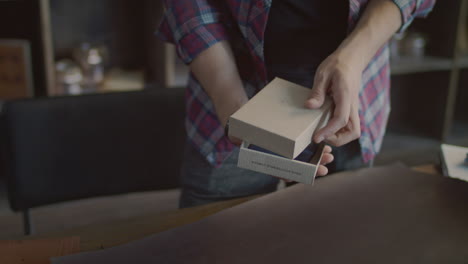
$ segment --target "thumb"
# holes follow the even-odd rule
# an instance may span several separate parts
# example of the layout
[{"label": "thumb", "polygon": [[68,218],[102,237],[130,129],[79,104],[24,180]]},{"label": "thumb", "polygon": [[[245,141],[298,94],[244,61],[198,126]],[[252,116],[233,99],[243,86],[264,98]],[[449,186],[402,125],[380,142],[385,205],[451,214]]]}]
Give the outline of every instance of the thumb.
[{"label": "thumb", "polygon": [[314,83],[311,91],[309,97],[305,103],[305,107],[311,109],[315,109],[320,108],[323,104],[325,100],[326,91],[326,87],[328,82],[328,78],[327,78],[321,73],[317,72],[314,79]]}]

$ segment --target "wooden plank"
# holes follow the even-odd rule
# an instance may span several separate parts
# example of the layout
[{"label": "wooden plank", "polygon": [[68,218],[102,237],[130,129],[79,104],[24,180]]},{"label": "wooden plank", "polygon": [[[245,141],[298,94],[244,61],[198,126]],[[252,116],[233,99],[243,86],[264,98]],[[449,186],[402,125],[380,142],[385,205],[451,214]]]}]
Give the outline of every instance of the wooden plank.
[{"label": "wooden plank", "polygon": [[428,56],[421,58],[416,58],[406,57],[395,59],[391,61],[391,72],[392,76],[399,75],[428,72],[435,71],[450,71],[453,65],[453,61],[451,58],[447,58]]},{"label": "wooden plank", "polygon": [[468,5],[468,0],[462,0],[460,6],[458,17],[457,34],[454,53],[454,61],[452,70],[450,76],[449,88],[446,103],[444,118],[444,123],[442,129],[442,142],[446,142],[450,134],[454,116],[456,99],[459,84],[460,66],[461,59],[462,53],[462,43],[461,39],[464,35],[462,32],[465,28],[464,22],[466,21]]},{"label": "wooden plank", "polygon": [[163,213],[151,214],[144,216],[102,224],[86,226],[62,231],[25,237],[22,239],[32,239],[56,237],[79,236],[81,240],[81,251],[89,251],[112,247],[142,238],[149,235],[161,232],[200,220],[208,216],[216,213],[220,211],[259,197],[259,195],[219,202],[196,207],[172,211]]},{"label": "wooden plank", "polygon": [[0,241],[0,263],[9,264],[46,264],[50,263],[50,258],[74,254],[80,252],[80,241],[78,237],[70,237],[66,238],[49,239],[29,240],[20,240]]},{"label": "wooden plank", "polygon": [[0,39],[0,99],[15,99],[29,97],[33,97],[33,80],[31,64],[30,45],[29,41],[25,40],[9,39]]},{"label": "wooden plank", "polygon": [[52,40],[51,22],[50,11],[50,4],[49,0],[40,0],[40,18],[43,47],[44,64],[45,72],[45,80],[47,93],[50,97],[50,95],[59,95],[59,91],[56,90],[55,79],[54,54]]},{"label": "wooden plank", "polygon": [[[252,196],[213,203],[201,206],[142,216],[135,217],[127,220],[122,220],[101,224],[85,226],[61,231],[18,238],[21,239],[37,239],[75,236],[80,237],[81,246],[81,252],[103,249],[127,243],[150,235],[195,222],[224,210],[257,198],[263,195]],[[425,165],[413,168],[418,171],[433,174],[437,173],[434,165]]]},{"label": "wooden plank", "polygon": [[413,170],[424,173],[429,174],[440,174],[440,173],[436,165],[432,164],[425,164],[427,165],[416,166],[412,168]]}]

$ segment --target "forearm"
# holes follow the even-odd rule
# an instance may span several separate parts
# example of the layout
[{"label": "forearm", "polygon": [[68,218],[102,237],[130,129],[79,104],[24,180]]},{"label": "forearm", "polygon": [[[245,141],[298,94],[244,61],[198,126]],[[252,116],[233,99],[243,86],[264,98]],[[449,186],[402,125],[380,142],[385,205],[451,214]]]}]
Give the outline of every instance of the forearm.
[{"label": "forearm", "polygon": [[227,41],[221,41],[204,51],[198,56],[193,61],[190,65],[191,70],[211,99],[215,107],[216,112],[223,126],[225,125],[229,116],[246,103],[248,99],[242,84],[231,48]]},{"label": "forearm", "polygon": [[370,1],[363,15],[355,28],[347,38],[342,42],[337,51],[344,54],[347,58],[347,60],[352,61],[354,66],[358,66],[363,71],[377,51],[384,45],[401,26],[402,22],[401,13],[398,7],[391,0],[370,0]]}]

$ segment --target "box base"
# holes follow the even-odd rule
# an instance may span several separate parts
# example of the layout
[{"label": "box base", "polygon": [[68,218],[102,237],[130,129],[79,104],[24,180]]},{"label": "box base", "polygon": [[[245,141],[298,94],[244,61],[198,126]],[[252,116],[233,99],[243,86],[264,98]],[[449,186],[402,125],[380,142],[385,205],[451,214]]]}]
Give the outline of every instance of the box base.
[{"label": "box base", "polygon": [[323,153],[324,144],[320,145],[309,163],[290,159],[284,157],[250,149],[248,148],[249,144],[248,142],[244,142],[241,144],[238,161],[238,167],[243,168],[277,177],[302,183],[309,184],[313,184]]}]

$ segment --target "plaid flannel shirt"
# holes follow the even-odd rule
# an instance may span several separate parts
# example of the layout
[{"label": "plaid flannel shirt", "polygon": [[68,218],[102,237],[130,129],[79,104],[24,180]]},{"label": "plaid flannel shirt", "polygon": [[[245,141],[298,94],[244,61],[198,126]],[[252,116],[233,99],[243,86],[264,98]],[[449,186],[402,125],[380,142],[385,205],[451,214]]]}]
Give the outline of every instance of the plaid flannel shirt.
[{"label": "plaid flannel shirt", "polygon": [[[272,0],[164,0],[166,10],[157,34],[162,40],[175,44],[178,55],[186,64],[190,64],[193,59],[204,50],[222,40],[229,40],[232,46],[244,45],[247,54],[235,54],[238,61],[238,67],[248,96],[251,97],[267,84],[267,77],[263,50],[264,46],[264,33]],[[361,131],[360,141],[362,157],[365,162],[371,160],[380,150],[390,110],[390,81],[389,50],[386,44],[377,52],[364,71],[362,77],[362,85],[359,95],[360,105],[359,112]],[[186,128],[189,142],[195,146],[208,161],[215,166],[220,166],[235,147],[226,137],[215,112],[213,104],[208,96],[195,77],[191,74],[186,92]],[[415,17],[426,16],[433,8],[436,0],[392,0],[401,11],[403,24],[400,31],[404,31],[408,27]],[[349,0],[348,32],[352,31],[363,12],[369,0]]]}]

